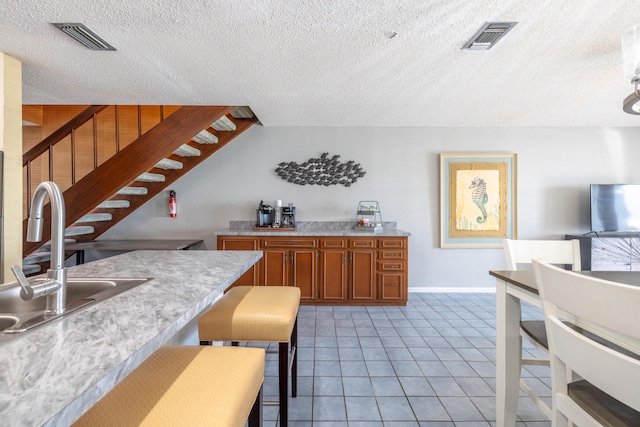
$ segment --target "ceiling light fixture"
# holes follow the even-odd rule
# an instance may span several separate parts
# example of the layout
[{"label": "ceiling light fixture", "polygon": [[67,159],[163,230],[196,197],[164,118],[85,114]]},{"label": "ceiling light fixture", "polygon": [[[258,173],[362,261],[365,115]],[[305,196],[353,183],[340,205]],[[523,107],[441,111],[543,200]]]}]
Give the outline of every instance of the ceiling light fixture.
[{"label": "ceiling light fixture", "polygon": [[486,22],[483,26],[462,48],[464,50],[487,50],[491,48],[514,27],[519,23],[517,22]]},{"label": "ceiling light fixture", "polygon": [[622,45],[623,63],[624,77],[635,86],[634,92],[626,98],[623,103],[623,109],[626,113],[640,115],[640,90],[639,86],[640,80],[640,25],[637,25],[624,31],[622,35]]},{"label": "ceiling light fixture", "polygon": [[84,25],[80,23],[51,23],[56,27],[86,47],[93,50],[111,51],[115,51],[116,49]]}]

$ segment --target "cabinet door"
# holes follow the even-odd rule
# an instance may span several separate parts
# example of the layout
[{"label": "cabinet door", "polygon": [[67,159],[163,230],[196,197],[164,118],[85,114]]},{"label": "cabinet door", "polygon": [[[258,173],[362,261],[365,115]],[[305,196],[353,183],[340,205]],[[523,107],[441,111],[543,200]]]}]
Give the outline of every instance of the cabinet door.
[{"label": "cabinet door", "polygon": [[376,281],[375,272],[376,250],[363,250],[361,251],[350,251],[350,274],[351,298],[356,301],[361,300],[374,300],[376,296],[375,293],[375,285]]},{"label": "cabinet door", "polygon": [[288,262],[287,258],[288,250],[284,249],[271,249],[263,251],[263,258],[261,284],[269,286],[288,286],[288,277],[287,272]]},{"label": "cabinet door", "polygon": [[346,263],[347,253],[345,250],[322,250],[320,253],[320,287],[321,291],[320,298],[329,301],[343,301],[347,299],[347,261]]},{"label": "cabinet door", "polygon": [[404,291],[406,287],[404,283],[405,275],[404,273],[401,272],[397,273],[381,273],[378,275],[379,295],[379,299],[382,301],[404,301],[406,298],[404,294]]},{"label": "cabinet door", "polygon": [[[217,246],[218,250],[247,250],[254,251],[259,250],[258,239],[254,237],[228,236],[218,236],[217,241]],[[251,268],[235,281],[233,285],[245,285],[253,286],[259,284],[259,276],[260,266],[262,262],[262,258],[258,263],[254,264]]]},{"label": "cabinet door", "polygon": [[291,279],[289,285],[298,287],[301,292],[301,299],[306,300],[315,300],[317,293],[317,286],[316,282],[317,272],[317,250],[307,249],[290,250],[290,256],[291,260],[290,267],[290,275]]},{"label": "cabinet door", "polygon": [[631,271],[632,260],[631,239],[625,238],[593,238],[591,249],[591,271]]}]

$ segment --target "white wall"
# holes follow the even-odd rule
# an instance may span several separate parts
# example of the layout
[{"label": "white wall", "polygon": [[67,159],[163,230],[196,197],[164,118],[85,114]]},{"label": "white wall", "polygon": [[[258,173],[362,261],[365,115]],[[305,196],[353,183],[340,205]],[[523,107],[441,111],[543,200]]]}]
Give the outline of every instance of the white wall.
[{"label": "white wall", "polygon": [[[269,204],[280,198],[285,203],[294,202],[297,208],[297,219],[303,221],[354,220],[358,200],[378,200],[384,221],[397,221],[398,227],[413,234],[409,239],[409,287],[493,287],[494,283],[487,270],[505,268],[501,249],[440,249],[440,189],[439,154],[443,152],[514,152],[518,154],[518,238],[562,238],[565,233],[585,233],[589,227],[589,183],[640,183],[640,128],[607,129],[521,128],[331,128],[303,127],[269,128],[255,126],[171,186],[178,194],[178,217],[168,218],[168,190],[157,196],[109,231],[101,238],[203,238],[208,249],[215,249],[213,231],[227,228],[229,220],[255,220],[255,211],[261,198]],[[334,186],[326,187],[294,185],[280,179],[273,171],[281,161],[301,162],[325,152],[341,155],[341,161],[356,160],[368,173],[351,187]]]}]

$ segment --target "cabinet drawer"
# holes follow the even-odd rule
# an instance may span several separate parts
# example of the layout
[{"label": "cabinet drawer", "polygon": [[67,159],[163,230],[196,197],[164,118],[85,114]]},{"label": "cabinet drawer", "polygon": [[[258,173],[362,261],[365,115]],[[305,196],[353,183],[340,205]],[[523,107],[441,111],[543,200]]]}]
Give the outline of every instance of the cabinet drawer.
[{"label": "cabinet drawer", "polygon": [[230,237],[218,236],[217,241],[217,250],[258,250],[258,239],[253,237]]},{"label": "cabinet drawer", "polygon": [[380,250],[379,253],[379,259],[385,260],[406,259],[406,251],[402,250]]},{"label": "cabinet drawer", "polygon": [[377,264],[377,268],[379,272],[402,271],[406,271],[406,261],[396,261],[398,262],[390,261],[379,261]]},{"label": "cabinet drawer", "polygon": [[347,240],[345,239],[320,239],[320,247],[323,248],[347,248]]},{"label": "cabinet drawer", "polygon": [[261,241],[261,248],[302,248],[300,247],[309,248],[316,248],[318,244],[317,243],[317,239],[308,238],[310,239],[301,239],[271,238],[262,238]]},{"label": "cabinet drawer", "polygon": [[398,238],[380,238],[378,241],[378,248],[384,249],[401,248],[405,248],[406,246],[406,239]]},{"label": "cabinet drawer", "polygon": [[379,293],[382,301],[397,300],[406,301],[406,288],[405,277],[402,273],[397,274],[389,273],[387,274],[379,274]]},{"label": "cabinet drawer", "polygon": [[376,247],[376,239],[370,238],[358,238],[356,239],[350,239],[349,242],[349,248],[356,248],[375,249]]}]

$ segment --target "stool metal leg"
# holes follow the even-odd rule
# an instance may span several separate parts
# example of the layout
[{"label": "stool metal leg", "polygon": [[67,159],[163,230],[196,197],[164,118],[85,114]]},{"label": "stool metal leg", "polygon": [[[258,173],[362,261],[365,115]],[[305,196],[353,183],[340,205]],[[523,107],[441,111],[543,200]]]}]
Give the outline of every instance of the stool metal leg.
[{"label": "stool metal leg", "polygon": [[297,315],[296,318],[293,329],[291,339],[292,363],[291,373],[292,379],[292,397],[297,397],[297,357],[298,353],[297,344],[298,333],[297,328]]},{"label": "stool metal leg", "polygon": [[281,342],[279,345],[279,392],[280,414],[280,427],[287,427],[288,423],[288,364],[289,342]]}]

